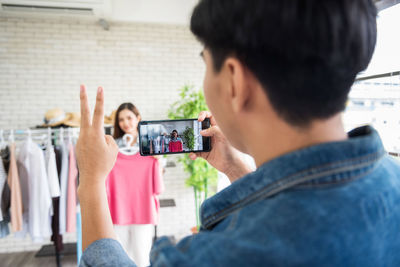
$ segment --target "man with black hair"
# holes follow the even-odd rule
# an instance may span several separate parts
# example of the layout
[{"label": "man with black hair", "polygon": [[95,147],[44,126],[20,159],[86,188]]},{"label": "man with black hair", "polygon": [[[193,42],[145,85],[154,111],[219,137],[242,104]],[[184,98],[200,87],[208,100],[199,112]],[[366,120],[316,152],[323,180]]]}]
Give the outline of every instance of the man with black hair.
[{"label": "man with black hair", "polygon": [[[175,245],[166,238],[161,238],[155,243],[151,255],[151,266],[400,266],[400,166],[386,154],[376,130],[368,126],[357,128],[346,135],[341,118],[349,91],[357,74],[368,66],[376,44],[376,9],[372,0],[200,0],[192,15],[191,30],[205,47],[201,54],[206,65],[204,92],[210,111],[199,114],[199,121],[210,118],[212,127],[201,134],[212,137],[212,152],[191,154],[192,159],[201,156],[230,178],[232,185],[204,202],[201,211],[201,228],[199,233],[185,238]],[[101,130],[103,113],[103,89],[99,88],[92,125],[89,117],[86,90],[82,85],[81,90],[82,129],[77,149],[81,183],[78,190],[82,212],[84,252],[80,266],[134,266],[116,240],[113,232],[104,191],[104,181],[115,160],[117,149],[111,138],[104,136]],[[239,157],[237,150],[250,154],[255,160],[258,169],[252,172]]]}]

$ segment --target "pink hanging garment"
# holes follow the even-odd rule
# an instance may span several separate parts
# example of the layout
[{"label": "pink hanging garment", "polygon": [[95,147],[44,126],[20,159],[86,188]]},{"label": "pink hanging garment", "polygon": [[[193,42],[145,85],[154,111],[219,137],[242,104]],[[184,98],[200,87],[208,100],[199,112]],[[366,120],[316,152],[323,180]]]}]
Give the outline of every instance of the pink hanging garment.
[{"label": "pink hanging garment", "polygon": [[159,164],[157,159],[153,157],[143,157],[138,153],[134,155],[126,155],[119,153],[115,164],[106,181],[106,185],[109,207],[113,223],[117,225],[142,224],[157,224],[158,218],[159,202],[157,196],[163,191],[163,185],[160,173]]},{"label": "pink hanging garment", "polygon": [[11,214],[11,225],[12,231],[16,232],[22,230],[22,200],[20,184],[15,153],[15,143],[12,143],[10,147],[10,165],[9,170],[8,177],[7,181],[11,191],[11,202],[10,206]]},{"label": "pink hanging garment", "polygon": [[69,232],[75,232],[76,230],[76,183],[78,172],[74,153],[74,149],[72,144],[69,144],[69,171],[68,178],[67,201],[67,218],[66,231]]}]

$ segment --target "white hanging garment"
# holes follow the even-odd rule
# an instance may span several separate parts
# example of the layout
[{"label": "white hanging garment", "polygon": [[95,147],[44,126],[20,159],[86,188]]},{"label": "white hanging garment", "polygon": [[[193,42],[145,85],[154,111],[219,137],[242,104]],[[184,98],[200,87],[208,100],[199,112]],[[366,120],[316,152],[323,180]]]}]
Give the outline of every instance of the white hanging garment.
[{"label": "white hanging garment", "polygon": [[[7,174],[4,167],[3,163],[0,156],[0,193],[4,192],[3,191],[4,186],[7,180]],[[3,216],[1,208],[0,211],[0,221],[3,221]],[[0,196],[0,207],[1,205],[2,199]]]},{"label": "white hanging garment", "polygon": [[154,225],[146,224],[143,225],[135,224],[133,225],[114,225],[114,229],[118,240],[130,258],[136,263],[138,267],[144,267],[150,265],[149,261],[151,248],[154,235]]},{"label": "white hanging garment", "polygon": [[51,229],[52,203],[47,176],[44,154],[38,145],[34,143],[29,136],[28,139],[21,145],[18,157],[18,171],[20,179],[23,207],[23,230],[16,233],[16,237],[25,237],[26,233],[29,233],[34,243],[35,242],[41,242],[45,239],[49,238],[52,232]]},{"label": "white hanging garment", "polygon": [[46,157],[47,177],[49,186],[49,190],[52,198],[61,196],[60,195],[60,184],[58,176],[57,166],[56,161],[56,157],[53,145],[52,145],[48,143],[46,147],[45,155]]},{"label": "white hanging garment", "polygon": [[60,143],[61,155],[61,164],[60,179],[61,193],[59,205],[60,217],[60,226],[59,233],[63,235],[66,231],[67,198],[68,179],[69,165],[69,156],[68,145],[67,147],[63,141]]}]

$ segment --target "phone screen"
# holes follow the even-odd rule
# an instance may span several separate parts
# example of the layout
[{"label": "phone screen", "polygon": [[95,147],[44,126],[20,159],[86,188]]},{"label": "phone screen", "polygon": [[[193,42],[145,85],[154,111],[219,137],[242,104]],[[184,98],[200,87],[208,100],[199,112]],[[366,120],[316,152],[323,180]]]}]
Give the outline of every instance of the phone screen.
[{"label": "phone screen", "polygon": [[184,120],[174,120],[152,121],[143,121],[139,123],[139,131],[140,153],[143,156],[183,153],[196,152],[205,152],[211,150],[211,137],[204,137],[200,135],[200,131],[210,127],[210,120],[206,119],[202,122],[200,122],[196,119],[186,119]]}]

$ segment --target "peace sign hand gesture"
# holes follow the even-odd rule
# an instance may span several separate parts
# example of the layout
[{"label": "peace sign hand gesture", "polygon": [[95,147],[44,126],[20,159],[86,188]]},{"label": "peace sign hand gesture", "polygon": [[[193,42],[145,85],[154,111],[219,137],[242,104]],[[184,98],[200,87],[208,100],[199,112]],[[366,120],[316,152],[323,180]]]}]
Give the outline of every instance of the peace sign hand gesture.
[{"label": "peace sign hand gesture", "polygon": [[115,163],[118,152],[118,147],[112,136],[106,135],[104,133],[104,92],[102,87],[98,88],[95,108],[92,121],[91,118],[86,89],[85,85],[81,85],[80,90],[81,120],[81,125],[79,138],[76,147],[76,151],[79,171],[80,173],[80,187],[87,185],[91,187],[97,185],[104,185],[107,176],[113,167]]}]

